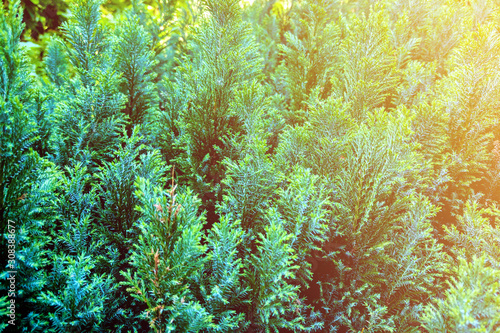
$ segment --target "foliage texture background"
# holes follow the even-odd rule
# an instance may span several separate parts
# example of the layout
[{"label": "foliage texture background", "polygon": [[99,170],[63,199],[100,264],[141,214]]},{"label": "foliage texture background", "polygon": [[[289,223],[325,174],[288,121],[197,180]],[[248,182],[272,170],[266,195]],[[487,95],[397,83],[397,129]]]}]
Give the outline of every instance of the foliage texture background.
[{"label": "foliage texture background", "polygon": [[[73,1],[20,0],[3,2],[0,12],[0,176],[1,288],[8,290],[7,270],[16,270],[16,326],[8,325],[9,296],[0,294],[0,331],[34,332],[500,332],[500,3],[495,0],[253,0],[196,0]],[[15,221],[16,263],[8,262],[8,220]]]}]

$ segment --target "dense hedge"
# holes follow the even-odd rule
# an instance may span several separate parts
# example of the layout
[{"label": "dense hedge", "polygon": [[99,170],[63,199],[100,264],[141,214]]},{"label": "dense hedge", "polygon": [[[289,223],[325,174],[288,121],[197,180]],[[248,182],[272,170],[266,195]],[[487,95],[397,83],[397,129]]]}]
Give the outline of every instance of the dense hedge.
[{"label": "dense hedge", "polygon": [[0,331],[49,332],[500,332],[500,71],[500,7],[498,1],[418,0],[345,1],[329,0],[239,0],[101,2],[97,0],[17,2],[3,4],[0,13],[0,223],[2,235],[2,286],[9,294],[0,296]]}]

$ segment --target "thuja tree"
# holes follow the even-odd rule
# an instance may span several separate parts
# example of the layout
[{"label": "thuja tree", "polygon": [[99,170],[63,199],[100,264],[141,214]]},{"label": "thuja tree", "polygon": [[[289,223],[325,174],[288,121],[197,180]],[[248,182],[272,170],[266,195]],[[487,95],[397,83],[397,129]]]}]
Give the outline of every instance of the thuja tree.
[{"label": "thuja tree", "polygon": [[496,331],[500,326],[500,314],[498,310],[499,296],[497,291],[499,267],[498,254],[500,248],[498,223],[499,219],[499,211],[496,206],[482,207],[477,196],[465,202],[462,215],[457,216],[457,224],[446,228],[445,239],[450,243],[454,266],[449,275],[446,292],[426,306],[421,316],[422,324],[428,331],[448,329],[456,331]]},{"label": "thuja tree", "polygon": [[490,24],[484,24],[461,41],[461,45],[452,53],[451,59],[450,74],[442,83],[442,100],[449,114],[448,131],[449,140],[450,160],[449,170],[453,181],[450,185],[450,197],[455,199],[455,209],[459,207],[458,201],[464,203],[473,191],[485,191],[481,180],[485,178],[491,157],[492,143],[498,127],[497,105],[498,101],[495,96],[500,87],[492,66],[496,66],[497,61],[491,56],[499,52],[499,44],[497,38],[497,33]]},{"label": "thuja tree", "polygon": [[46,203],[45,211],[52,212],[51,216],[45,216],[45,221],[50,223],[45,225],[44,230],[51,236],[51,245],[44,250],[49,250],[51,264],[46,263],[44,270],[47,274],[43,288],[36,297],[37,312],[30,314],[29,318],[32,329],[68,331],[95,330],[103,327],[105,323],[117,315],[115,301],[110,298],[114,289],[112,273],[113,261],[116,261],[117,253],[106,247],[104,238],[96,233],[96,229],[92,224],[92,215],[96,205],[96,196],[95,189],[86,192],[92,178],[87,173],[87,168],[79,164],[74,167],[66,169],[66,175],[58,170],[52,170],[53,185],[50,206]]},{"label": "thuja tree", "polygon": [[480,204],[480,200],[477,196],[466,201],[464,205],[462,214],[457,216],[457,223],[449,227],[445,226],[445,237],[450,247],[450,251],[453,255],[453,258],[464,258],[470,263],[474,257],[480,257],[485,255],[484,262],[490,266],[498,270],[500,267],[500,263],[498,259],[498,254],[500,250],[500,245],[499,241],[500,229],[498,223],[500,217],[498,208],[494,204],[488,207],[484,207]]},{"label": "thuja tree", "polygon": [[[333,213],[329,221],[328,243],[322,246],[325,251],[323,261],[331,263],[326,271],[320,272],[314,277],[321,286],[321,299],[317,304],[325,310],[325,326],[330,330],[342,329],[359,330],[363,329],[376,330],[418,329],[418,316],[421,310],[420,302],[427,301],[434,291],[435,284],[445,271],[446,267],[441,247],[434,239],[430,222],[437,210],[426,198],[419,195],[427,186],[428,182],[421,157],[415,150],[416,146],[411,141],[411,117],[409,111],[399,107],[393,115],[381,110],[365,114],[365,124],[356,124],[356,116],[350,112],[349,105],[337,99],[331,98],[324,102],[316,103],[312,109],[310,122],[285,132],[277,154],[284,162],[308,165],[326,178],[332,191]],[[307,151],[315,152],[305,159]],[[420,258],[417,265],[412,258]],[[402,255],[400,260],[392,259]]]},{"label": "thuja tree", "polygon": [[9,4],[7,8],[0,7],[0,128],[1,132],[0,145],[0,228],[2,235],[1,239],[2,289],[6,286],[7,271],[17,271],[14,296],[16,311],[14,319],[3,315],[6,324],[10,318],[19,326],[30,327],[28,317],[38,316],[35,305],[37,294],[44,288],[46,273],[43,268],[47,263],[48,255],[46,247],[50,240],[44,228],[45,221],[51,221],[51,198],[54,185],[54,179],[42,171],[48,164],[39,158],[38,154],[33,149],[37,139],[36,106],[30,97],[36,93],[36,83],[30,76],[30,69],[20,42],[20,38],[23,28],[20,4],[16,1]]},{"label": "thuja tree", "polygon": [[312,275],[311,266],[307,259],[313,250],[318,250],[325,237],[327,201],[317,178],[310,174],[309,169],[295,168],[287,180],[269,158],[248,157],[236,164],[228,163],[227,176],[223,183],[228,187],[224,190],[224,198],[218,210],[222,216],[230,216],[235,220],[232,225],[243,233],[238,240],[230,240],[238,250],[238,256],[245,258],[243,262],[244,274],[242,278],[248,288],[249,303],[238,308],[245,313],[250,326],[257,331],[273,328],[278,329],[313,330],[321,327],[314,312],[312,313],[301,293],[306,289]]},{"label": "thuja tree", "polygon": [[[237,1],[203,1],[209,15],[202,23],[193,46],[193,61],[188,61],[180,68],[172,83],[166,85],[173,87],[166,91],[182,96],[174,98],[167,96],[164,107],[169,111],[173,109],[169,103],[176,103],[178,114],[165,114],[165,120],[173,126],[165,129],[167,133],[156,132],[166,137],[164,142],[169,145],[171,141],[180,151],[175,161],[181,168],[196,191],[203,194],[214,193],[220,194],[220,182],[224,173],[224,168],[220,163],[224,157],[228,155],[228,145],[225,138],[241,131],[239,115],[233,107],[233,101],[238,91],[251,90],[256,88],[250,83],[260,74],[257,50],[251,39],[247,25],[242,23],[240,16],[241,9]],[[178,133],[177,137],[171,138],[172,133]]]},{"label": "thuja tree", "polygon": [[2,8],[0,15],[0,22],[2,30],[0,37],[1,48],[0,55],[0,91],[1,123],[2,135],[0,140],[1,154],[0,168],[1,172],[0,179],[0,218],[2,222],[1,229],[4,233],[8,217],[13,219],[15,211],[26,197],[30,184],[37,177],[34,172],[39,162],[38,154],[32,150],[37,137],[37,130],[34,106],[29,95],[36,92],[30,89],[34,82],[30,77],[30,69],[25,57],[24,52],[20,44],[20,37],[23,29],[21,8],[19,2],[12,2],[7,9]]},{"label": "thuja tree", "polygon": [[99,223],[102,227],[101,231],[109,240],[120,248],[125,255],[130,243],[137,237],[137,230],[133,228],[135,223],[139,218],[139,214],[135,208],[139,201],[135,193],[138,188],[134,185],[138,176],[149,180],[154,184],[163,184],[165,179],[166,167],[158,151],[150,149],[140,142],[144,139],[139,133],[140,128],[135,126],[130,137],[124,134],[112,155],[113,160],[109,162],[104,162],[95,175],[97,181],[96,187],[101,199],[97,209]]},{"label": "thuja tree", "polygon": [[152,67],[148,68],[148,72],[155,73],[155,82],[158,82],[162,78],[172,77],[172,70],[182,62],[181,57],[189,53],[188,49],[188,45],[192,37],[191,31],[191,26],[195,24],[202,11],[202,7],[199,1],[175,0],[159,0],[154,2],[132,1],[131,11],[139,24],[147,34],[151,40],[150,49],[154,55],[155,61]]},{"label": "thuja tree", "polygon": [[278,71],[278,75],[283,75],[285,83],[285,92],[290,102],[289,123],[300,121],[301,110],[308,108],[304,103],[313,90],[318,90],[316,93],[324,97],[329,95],[331,87],[330,80],[339,74],[340,55],[338,51],[340,47],[340,28],[334,21],[336,8],[334,1],[322,1],[299,1],[290,14],[291,18],[290,31],[285,33],[286,43],[278,46],[282,54],[283,61],[281,67]]},{"label": "thuja tree", "polygon": [[[269,146],[266,140],[266,129],[265,122],[250,121],[260,112],[242,109],[247,116],[242,125],[246,130],[245,135],[231,141],[236,150],[235,156],[223,160],[226,167],[226,176],[223,181],[223,198],[218,206],[217,211],[229,226],[241,231],[240,239],[228,239],[237,250],[238,257],[243,258],[242,267],[244,273],[240,277],[244,286],[248,286],[246,303],[241,304],[238,308],[245,316],[246,322],[252,330],[263,331],[270,329],[314,330],[322,327],[315,312],[309,307],[302,294],[311,278],[311,267],[306,258],[324,242],[328,203],[326,192],[318,178],[311,174],[309,170],[298,166],[294,168],[282,160],[277,160],[268,152]],[[255,98],[243,105],[259,105]]]},{"label": "thuja tree", "polygon": [[498,129],[498,9],[494,2],[407,1],[256,0],[251,6],[236,0],[179,1],[159,0],[152,7],[135,0],[127,11],[95,0],[77,0],[59,37],[53,36],[44,52],[47,75],[38,79],[27,63],[29,54],[21,48],[23,21],[17,1],[1,9],[0,28],[0,210],[3,229],[8,219],[16,221],[18,292],[16,302],[25,311],[16,318],[25,331],[151,331],[224,332],[317,331],[409,332],[426,331],[498,331],[498,291],[500,149]]},{"label": "thuja tree", "polygon": [[206,250],[202,243],[202,229],[205,217],[197,215],[200,200],[188,189],[177,189],[172,177],[172,185],[169,191],[163,190],[161,186],[155,186],[149,181],[143,178],[138,178],[136,182],[138,188],[136,194],[140,201],[138,208],[141,215],[139,226],[142,232],[134,246],[130,259],[134,270],[128,270],[122,273],[129,292],[138,300],[146,304],[146,309],[141,315],[156,332],[198,331],[212,327],[212,316],[194,297],[192,290],[196,285],[192,286],[195,272],[201,270],[206,259],[202,256]]},{"label": "thuja tree", "polygon": [[480,332],[492,332],[497,331],[500,327],[500,311],[499,313],[500,297],[498,289],[499,270],[488,266],[485,261],[484,257],[477,258],[475,255],[470,262],[459,257],[459,264],[454,267],[453,271],[456,276],[451,279],[448,283],[448,288],[443,297],[426,307],[422,317],[422,326],[429,331]]},{"label": "thuja tree", "polygon": [[342,70],[340,75],[332,80],[333,85],[332,92],[336,97],[341,97],[347,102],[351,103],[351,111],[355,118],[363,119],[367,111],[382,106],[390,106],[391,95],[393,94],[397,80],[396,71],[396,58],[394,48],[390,39],[389,19],[381,4],[371,7],[368,15],[351,15],[342,29],[346,37],[342,39],[341,54]]},{"label": "thuja tree", "polygon": [[[119,91],[121,82],[114,66],[110,37],[105,28],[99,21],[100,15],[99,8],[100,2],[90,0],[76,3],[73,17],[63,25],[63,31],[68,45],[68,56],[76,75],[72,78],[66,77],[63,85],[55,93],[57,105],[51,118],[54,124],[54,128],[51,138],[51,154],[54,161],[61,165],[66,165],[72,160],[81,161],[94,167],[110,151],[111,143],[116,140],[120,127],[124,121],[121,111],[125,101],[124,97]],[[58,59],[48,58],[48,64],[58,63]],[[49,57],[60,57],[60,52],[49,53]],[[55,78],[60,77],[56,71],[50,75]]]},{"label": "thuja tree", "polygon": [[127,96],[127,102],[125,106],[124,113],[129,117],[131,124],[141,124],[157,103],[157,95],[153,81],[156,75],[151,71],[156,62],[152,48],[152,42],[150,36],[140,24],[139,17],[133,10],[126,14],[126,18],[118,27],[118,38],[115,44],[114,56],[116,57],[116,66],[123,74],[123,79],[121,85],[121,92]]},{"label": "thuja tree", "polygon": [[247,6],[243,12],[243,19],[252,25],[252,32],[255,36],[260,55],[264,58],[264,69],[263,73],[266,77],[266,79],[272,81],[276,79],[275,74],[276,69],[279,64],[279,53],[278,46],[281,42],[284,30],[287,23],[284,19],[287,15],[282,3],[274,1],[258,0],[245,5]]},{"label": "thuja tree", "polygon": [[[418,184],[414,163],[419,160],[412,151],[402,124],[409,123],[403,113],[398,118],[378,112],[371,115],[367,125],[371,126],[371,132],[363,124],[357,128],[350,142],[350,152],[339,172],[335,185],[338,235],[333,235],[332,242],[337,245],[331,249],[327,258],[335,263],[335,268],[324,277],[322,304],[328,313],[327,320],[330,327],[346,327],[352,330],[359,330],[365,326],[371,330],[393,330],[398,326],[408,327],[405,317],[417,318],[418,304],[429,296],[431,288],[444,269],[440,248],[432,237],[430,220],[435,212],[428,202],[415,196],[413,189],[405,185],[405,179],[413,179],[411,183]],[[410,256],[418,257],[423,260],[416,267]],[[394,261],[394,255],[405,253],[404,260]],[[425,246],[426,251],[421,252],[419,243]],[[405,271],[408,275],[400,274]]]}]

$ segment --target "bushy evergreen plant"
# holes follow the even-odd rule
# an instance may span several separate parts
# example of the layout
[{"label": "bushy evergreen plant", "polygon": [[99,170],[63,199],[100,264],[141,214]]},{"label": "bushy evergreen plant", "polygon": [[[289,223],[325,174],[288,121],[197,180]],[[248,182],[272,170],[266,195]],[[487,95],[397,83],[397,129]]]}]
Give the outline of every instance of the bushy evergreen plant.
[{"label": "bushy evergreen plant", "polygon": [[[27,332],[499,332],[500,146],[498,114],[500,37],[497,28],[500,16],[498,1],[410,0],[367,1],[297,0],[207,0],[101,1],[97,0],[59,1],[56,8],[70,8],[66,15],[58,11],[51,22],[41,8],[45,1],[10,1],[0,9],[0,194],[2,290],[6,288],[8,271],[17,270],[15,296],[0,294],[0,330],[10,331],[7,305],[16,300],[15,328]],[[43,32],[61,22],[60,31]]]}]

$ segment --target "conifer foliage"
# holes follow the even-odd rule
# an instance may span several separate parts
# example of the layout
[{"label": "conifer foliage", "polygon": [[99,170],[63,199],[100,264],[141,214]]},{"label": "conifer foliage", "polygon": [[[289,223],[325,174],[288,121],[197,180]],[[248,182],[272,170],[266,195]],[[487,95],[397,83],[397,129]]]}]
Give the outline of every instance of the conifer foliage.
[{"label": "conifer foliage", "polygon": [[97,0],[57,1],[68,12],[53,14],[61,29],[48,32],[46,16],[23,19],[23,12],[34,16],[46,2],[5,1],[0,8],[0,218],[2,267],[0,305],[0,331],[49,332],[500,332],[500,161],[499,82],[500,36],[497,29],[500,9],[497,1],[456,1],[208,0],[101,1]]}]

